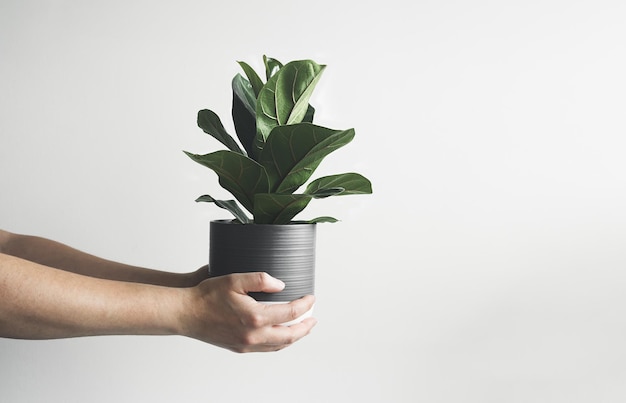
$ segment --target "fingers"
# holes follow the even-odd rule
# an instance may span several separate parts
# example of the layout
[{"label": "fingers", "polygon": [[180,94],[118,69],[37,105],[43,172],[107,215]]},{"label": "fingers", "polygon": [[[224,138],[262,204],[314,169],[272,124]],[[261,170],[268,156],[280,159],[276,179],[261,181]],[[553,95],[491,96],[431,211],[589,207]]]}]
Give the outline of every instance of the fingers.
[{"label": "fingers", "polygon": [[[275,351],[285,348],[308,334],[316,323],[315,318],[299,319],[311,309],[316,299],[312,296],[307,296],[291,302],[271,305],[257,302],[247,294],[251,292],[280,292],[285,286],[283,282],[265,273],[241,273],[212,278],[204,281],[189,293],[194,297],[190,303],[196,308],[185,310],[192,314],[184,317],[191,322],[183,324],[186,330],[181,333],[237,352]],[[299,322],[290,326],[281,324],[294,321]]]},{"label": "fingers", "polygon": [[[311,295],[286,303],[271,304],[259,303],[251,299],[246,311],[240,313],[240,319],[244,327],[244,336],[232,350],[236,352],[262,352],[279,351],[293,344],[310,333],[313,327],[317,324],[317,320],[311,317],[301,320],[300,318],[312,309],[315,302],[315,297]],[[283,325],[290,321],[289,325]]]},{"label": "fingers", "polygon": [[232,350],[241,353],[250,352],[265,352],[278,351],[290,346],[310,333],[312,329],[317,323],[316,319],[312,318],[308,318],[299,323],[291,326],[272,326],[261,329],[248,335],[246,342]]},{"label": "fingers", "polygon": [[270,293],[274,292],[278,292],[284,289],[285,285],[281,280],[275,278],[264,272],[256,272],[254,273],[243,273],[231,274],[234,283],[233,288],[242,294],[246,294],[249,292],[266,292]]},{"label": "fingers", "polygon": [[298,319],[311,310],[315,301],[315,296],[310,295],[288,303],[271,304],[273,305],[263,304],[263,315],[266,320],[266,324],[271,325],[283,324]]},{"label": "fingers", "polygon": [[[309,334],[314,326],[318,323],[315,318],[307,318],[301,322],[290,326],[273,326],[273,339],[278,341],[278,347],[283,348],[289,346]],[[271,340],[267,342],[271,345]]]}]

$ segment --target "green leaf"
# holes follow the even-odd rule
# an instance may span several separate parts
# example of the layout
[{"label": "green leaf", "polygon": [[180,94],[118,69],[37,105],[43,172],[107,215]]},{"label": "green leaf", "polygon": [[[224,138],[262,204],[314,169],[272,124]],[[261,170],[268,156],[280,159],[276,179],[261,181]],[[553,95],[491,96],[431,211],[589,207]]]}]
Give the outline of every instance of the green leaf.
[{"label": "green leaf", "polygon": [[254,224],[287,224],[299,213],[306,207],[312,198],[310,195],[292,194],[286,195],[282,195],[270,193],[256,194],[254,202]]},{"label": "green leaf", "polygon": [[310,97],[326,66],[318,64],[310,60],[303,60],[288,63],[269,79],[259,94],[256,107],[256,117],[257,133],[255,141],[255,145],[258,149],[262,149],[267,138],[273,128],[277,126],[293,124],[302,122],[308,110]]},{"label": "green leaf", "polygon": [[[283,67],[282,63],[275,59],[263,56],[264,63],[266,68],[266,80],[268,80],[279,70]],[[305,122],[312,123],[314,117],[315,109],[313,106],[309,105],[305,116],[302,121]],[[258,98],[258,92],[257,95]]]},{"label": "green leaf", "polygon": [[256,105],[257,99],[254,94],[254,90],[252,86],[249,81],[239,74],[236,74],[232,81],[232,87],[233,91],[242,102],[245,107],[253,116],[256,112]]},{"label": "green leaf", "polygon": [[227,210],[232,213],[239,222],[243,224],[248,224],[252,222],[250,219],[234,200],[217,200],[209,195],[203,195],[196,199],[196,202],[214,202],[217,206]]},{"label": "green leaf", "polygon": [[277,60],[272,58],[269,58],[264,55],[263,58],[266,71],[266,80],[268,80],[279,70],[283,67],[283,64]]},{"label": "green leaf", "polygon": [[243,155],[230,151],[223,150],[204,155],[198,155],[185,152],[190,158],[198,163],[211,169],[218,175],[220,185],[227,190],[250,212],[254,212],[254,195],[257,193],[267,193],[269,190],[269,183],[267,175],[264,168],[259,164],[253,160]]},{"label": "green leaf", "polygon": [[345,189],[341,187],[330,187],[332,188],[327,188],[319,189],[314,192],[311,193],[305,192],[305,194],[309,194],[314,198],[318,198],[318,199],[332,196],[337,195],[345,191]]},{"label": "green leaf", "polygon": [[264,85],[260,78],[254,69],[245,62],[240,61],[239,64],[241,66],[245,73],[254,91],[255,97],[258,97],[260,91]]},{"label": "green leaf", "polygon": [[[319,198],[320,193],[324,197],[334,195],[372,194],[372,186],[370,181],[362,175],[355,173],[343,173],[319,178],[311,182],[307,187],[304,193]],[[340,192],[333,193],[336,188],[344,189]]]},{"label": "green leaf", "polygon": [[309,105],[306,113],[303,119],[303,122],[312,123],[314,118],[315,110],[315,108],[311,105]]},{"label": "green leaf", "polygon": [[325,156],[348,143],[354,138],[354,129],[342,130],[335,130],[307,123],[299,124],[276,127],[268,138],[267,143],[258,160],[266,169],[270,182],[270,187],[274,193],[292,193],[305,183],[310,177],[321,161]]},{"label": "green leaf", "polygon": [[197,125],[205,132],[218,140],[232,151],[243,154],[243,152],[239,146],[232,137],[225,129],[219,117],[212,111],[205,109],[199,111],[197,117]]},{"label": "green leaf", "polygon": [[254,145],[256,134],[256,116],[255,118],[256,100],[253,88],[249,82],[238,73],[232,80],[233,97],[232,110],[232,117],[237,135],[240,141],[247,153],[251,158],[256,159],[258,152]]},{"label": "green leaf", "polygon": [[317,223],[334,223],[340,221],[336,219],[337,218],[326,216],[321,216],[323,217],[318,217],[314,219],[306,221],[308,222],[306,223],[312,223],[310,224]]}]

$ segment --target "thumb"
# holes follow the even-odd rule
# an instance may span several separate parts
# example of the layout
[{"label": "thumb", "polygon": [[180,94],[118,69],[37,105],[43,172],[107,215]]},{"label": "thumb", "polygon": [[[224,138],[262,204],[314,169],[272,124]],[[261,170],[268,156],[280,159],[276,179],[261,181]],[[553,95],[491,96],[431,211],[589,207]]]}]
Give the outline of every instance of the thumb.
[{"label": "thumb", "polygon": [[266,292],[270,293],[274,292],[278,292],[284,289],[285,283],[279,279],[275,278],[264,272],[256,272],[252,273],[245,273],[233,274],[237,277],[236,286],[243,294],[247,294],[249,292]]}]

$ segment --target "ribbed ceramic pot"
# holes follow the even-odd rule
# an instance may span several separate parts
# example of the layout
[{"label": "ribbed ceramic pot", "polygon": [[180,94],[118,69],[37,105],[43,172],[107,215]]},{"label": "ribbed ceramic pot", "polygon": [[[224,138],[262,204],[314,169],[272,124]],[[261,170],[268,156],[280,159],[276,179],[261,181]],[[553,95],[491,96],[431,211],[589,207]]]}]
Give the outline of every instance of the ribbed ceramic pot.
[{"label": "ribbed ceramic pot", "polygon": [[211,277],[234,273],[265,272],[283,281],[286,286],[280,293],[250,293],[257,301],[268,302],[288,302],[314,293],[316,224],[294,222],[287,225],[242,224],[227,220],[216,220],[210,222],[210,236],[209,269]]}]

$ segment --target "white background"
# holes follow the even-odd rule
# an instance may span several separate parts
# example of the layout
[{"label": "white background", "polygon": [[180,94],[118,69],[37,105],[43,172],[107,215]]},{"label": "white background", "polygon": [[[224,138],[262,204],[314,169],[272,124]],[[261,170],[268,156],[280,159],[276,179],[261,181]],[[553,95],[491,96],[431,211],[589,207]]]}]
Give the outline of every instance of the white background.
[{"label": "white background", "polygon": [[201,193],[223,196],[213,173],[187,159],[182,149],[205,154],[219,146],[195,126],[196,111],[208,107],[220,115],[230,130],[230,78],[240,71],[236,61],[243,60],[261,70],[263,53],[283,61],[309,57],[328,66],[313,98],[319,125],[356,129],[355,141],[325,159],[315,176],[355,170],[371,178],[375,194],[315,201],[300,218],[332,214],[343,221],[318,227],[316,328],[310,336],[280,353],[240,355],[182,337],[103,337],[49,341],[0,340],[0,402],[13,402],[623,402],[626,398],[626,121],[626,4],[620,1],[330,1],[56,1],[1,0],[0,13],[0,228],[48,237],[104,257],[138,265],[183,272],[195,269],[207,261],[208,220],[228,217],[214,206],[192,202]]}]

